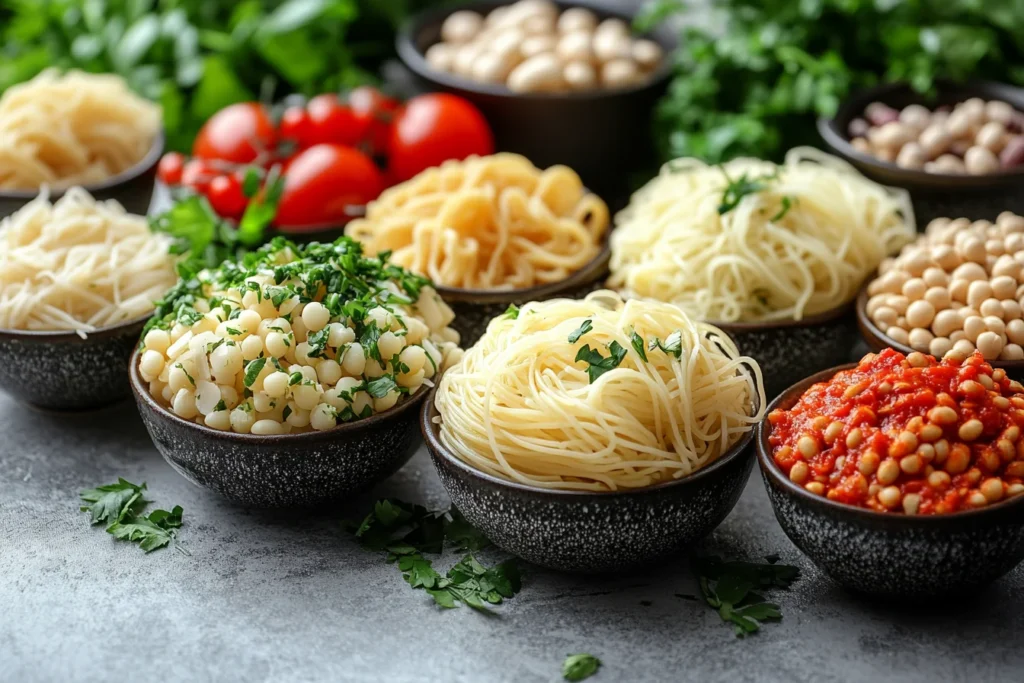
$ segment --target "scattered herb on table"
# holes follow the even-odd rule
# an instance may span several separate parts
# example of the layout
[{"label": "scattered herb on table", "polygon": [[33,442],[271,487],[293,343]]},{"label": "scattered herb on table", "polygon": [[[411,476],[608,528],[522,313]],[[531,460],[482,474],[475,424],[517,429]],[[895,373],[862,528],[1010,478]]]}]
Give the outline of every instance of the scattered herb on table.
[{"label": "scattered herb on table", "polygon": [[182,506],[176,506],[170,511],[157,509],[144,516],[142,513],[149,502],[143,498],[146,484],[136,485],[120,477],[118,482],[83,491],[79,495],[85,504],[79,508],[84,512],[90,512],[91,524],[108,523],[106,531],[118,539],[136,543],[147,553],[170,544],[175,536],[175,530],[182,526]]},{"label": "scattered herb on table", "polygon": [[588,678],[596,673],[601,665],[601,661],[596,657],[590,654],[582,653],[568,656],[563,664],[562,671],[563,678],[568,681],[581,681]]},{"label": "scattered herb on table", "polygon": [[396,563],[406,581],[412,588],[423,589],[440,607],[453,608],[462,603],[479,610],[489,612],[489,606],[499,604],[519,592],[520,577],[516,560],[508,560],[491,567],[484,566],[471,554],[467,555],[442,576],[424,554],[441,554],[446,545],[459,551],[480,550],[490,545],[485,536],[475,529],[453,508],[445,512],[429,512],[424,507],[386,498],[378,502],[360,525],[348,524],[361,544],[369,550],[386,552],[387,563]]},{"label": "scattered herb on table", "polygon": [[773,588],[788,588],[799,576],[799,569],[794,566],[778,564],[778,555],[767,556],[768,564],[737,561],[725,561],[715,556],[699,557],[694,559],[694,567],[702,595],[707,604],[718,610],[721,619],[732,624],[738,638],[759,631],[762,622],[781,620],[782,614],[779,605],[769,602],[757,591]]}]

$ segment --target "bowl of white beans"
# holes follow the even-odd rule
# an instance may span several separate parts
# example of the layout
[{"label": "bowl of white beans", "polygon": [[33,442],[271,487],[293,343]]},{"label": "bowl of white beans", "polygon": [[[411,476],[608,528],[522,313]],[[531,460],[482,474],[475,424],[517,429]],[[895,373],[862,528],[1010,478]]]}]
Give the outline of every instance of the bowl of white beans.
[{"label": "bowl of white beans", "polygon": [[1024,90],[1006,84],[983,82],[964,84],[939,81],[934,97],[925,97],[904,83],[892,83],[865,90],[846,100],[833,119],[818,119],[818,130],[830,150],[848,160],[866,175],[876,181],[910,190],[919,227],[938,217],[951,216],[993,220],[1004,210],[1024,213]]},{"label": "bowl of white beans", "polygon": [[544,0],[484,1],[433,8],[413,17],[400,31],[396,44],[399,56],[426,89],[452,92],[477,104],[491,124],[498,149],[523,154],[541,168],[562,163],[576,170],[590,187],[603,193],[611,181],[608,169],[615,169],[614,178],[653,161],[653,150],[649,134],[651,113],[656,100],[663,91],[672,68],[671,52],[676,40],[671,31],[660,29],[644,36],[631,31],[632,16],[626,12],[589,6],[584,3]]},{"label": "bowl of white beans", "polygon": [[962,360],[978,349],[992,366],[1002,368],[1015,379],[1024,375],[1024,217],[1004,211],[995,221],[940,218],[931,221],[922,235],[893,258],[886,259],[859,294],[857,305],[858,324],[864,340],[874,352],[890,346],[905,354],[918,350],[941,359],[950,357]]}]

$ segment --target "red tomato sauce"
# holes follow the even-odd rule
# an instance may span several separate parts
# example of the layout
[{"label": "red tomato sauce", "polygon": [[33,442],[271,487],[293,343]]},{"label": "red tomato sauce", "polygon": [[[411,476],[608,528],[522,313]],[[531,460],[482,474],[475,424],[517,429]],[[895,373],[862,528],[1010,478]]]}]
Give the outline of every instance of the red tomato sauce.
[{"label": "red tomato sauce", "polygon": [[839,372],[831,380],[811,386],[791,409],[772,411],[767,418],[772,426],[769,438],[775,463],[794,483],[831,500],[883,512],[930,515],[983,507],[1024,493],[1024,386],[1008,378],[1002,369],[993,369],[977,352],[963,361],[940,361],[921,353],[902,354],[888,348],[879,354],[867,354],[855,368]]}]

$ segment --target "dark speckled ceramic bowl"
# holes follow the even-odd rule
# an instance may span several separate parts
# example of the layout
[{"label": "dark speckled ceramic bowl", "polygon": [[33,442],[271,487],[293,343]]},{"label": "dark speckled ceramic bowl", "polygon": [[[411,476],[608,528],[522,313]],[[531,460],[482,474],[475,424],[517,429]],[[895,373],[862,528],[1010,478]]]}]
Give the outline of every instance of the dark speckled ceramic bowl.
[{"label": "dark speckled ceramic bowl", "polygon": [[769,400],[799,379],[848,360],[856,341],[856,334],[852,303],[847,303],[834,309],[796,321],[762,322],[711,322],[729,335],[737,345],[741,353],[752,357],[758,362],[763,374],[766,395]]},{"label": "dark speckled ceramic bowl", "polygon": [[84,340],[75,332],[0,330],[0,389],[20,400],[42,408],[58,410],[82,410],[100,407],[127,397],[129,393],[127,363],[148,317],[90,332]]},{"label": "dark speckled ceramic bowl", "polygon": [[130,359],[131,386],[143,421],[158,450],[169,464],[192,483],[211,490],[239,504],[254,507],[309,507],[342,500],[368,488],[388,477],[406,463],[419,445],[417,420],[420,406],[429,392],[425,388],[387,411],[325,431],[282,435],[253,435],[215,430],[178,417],[153,399],[138,372],[138,351]]},{"label": "dark speckled ceramic bowl", "polygon": [[435,417],[439,416],[431,394],[421,413],[421,428],[434,464],[453,503],[472,524],[486,534],[497,546],[534,564],[564,571],[592,573],[631,570],[689,547],[710,533],[733,509],[747,481],[752,467],[752,431],[713,463],[695,473],[674,481],[634,491],[598,492],[551,490],[512,482],[481,472],[463,462],[441,443]]},{"label": "dark speckled ceramic bowl", "polygon": [[[1024,559],[1024,495],[981,509],[944,515],[910,516],[899,513],[883,513],[831,501],[791,482],[773,462],[769,440],[771,426],[767,418],[757,428],[756,445],[757,457],[775,515],[788,537],[824,572],[847,589],[889,599],[918,600],[937,596],[971,592],[1009,572]],[[789,388],[768,406],[768,411],[790,408],[811,385],[830,379],[836,372],[856,366],[850,363],[815,374]]]},{"label": "dark speckled ceramic bowl", "polygon": [[557,298],[579,298],[599,288],[606,273],[611,254],[610,246],[606,238],[604,246],[595,258],[565,280],[555,283],[526,289],[512,290],[482,290],[460,289],[437,286],[437,291],[455,314],[455,319],[450,325],[460,333],[462,348],[469,348],[482,336],[491,320],[506,311],[511,304],[519,306],[532,301],[542,301]]},{"label": "dark speckled ceramic bowl", "polygon": [[[115,199],[131,214],[146,215],[153,196],[156,179],[156,167],[163,152],[165,143],[165,134],[161,131],[154,140],[152,146],[143,159],[133,166],[101,182],[86,185],[85,189],[97,200]],[[0,218],[6,217],[14,213],[38,196],[38,190],[0,190]],[[49,195],[51,203],[63,195],[64,190],[52,190]]]}]

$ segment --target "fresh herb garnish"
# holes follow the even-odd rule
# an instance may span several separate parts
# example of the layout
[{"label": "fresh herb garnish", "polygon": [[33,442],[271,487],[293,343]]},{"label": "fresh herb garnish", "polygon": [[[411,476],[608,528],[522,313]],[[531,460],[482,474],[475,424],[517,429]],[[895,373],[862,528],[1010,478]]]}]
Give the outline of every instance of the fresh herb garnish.
[{"label": "fresh herb garnish", "polygon": [[177,363],[173,366],[181,370],[192,385],[194,387],[197,385],[194,379],[185,369],[182,363]]},{"label": "fresh herb garnish", "polygon": [[695,558],[694,566],[701,592],[707,604],[718,610],[721,619],[732,624],[737,636],[741,637],[758,631],[762,621],[776,621],[782,618],[780,607],[768,601],[754,589],[786,588],[799,577],[799,567],[777,564],[778,556],[769,556],[767,564],[738,561],[727,562],[716,556]]},{"label": "fresh herb garnish", "polygon": [[504,317],[510,319],[514,320],[518,318],[520,311],[519,307],[514,304],[510,304],[504,313]]},{"label": "fresh herb garnish", "polygon": [[375,398],[384,398],[390,392],[398,389],[398,386],[393,377],[389,375],[384,375],[367,382],[367,392]]},{"label": "fresh herb garnish", "polygon": [[267,361],[267,357],[259,357],[249,362],[246,367],[243,382],[245,387],[252,387],[261,372],[265,366]]},{"label": "fresh herb garnish", "polygon": [[682,353],[681,338],[681,332],[677,331],[668,336],[663,343],[659,338],[655,337],[648,343],[648,350],[660,349],[667,354],[672,355],[676,358],[680,358]]},{"label": "fresh herb garnish", "polygon": [[767,188],[769,182],[777,180],[778,176],[777,170],[772,174],[751,178],[744,172],[736,181],[729,177],[723,167],[722,172],[728,183],[723,191],[722,198],[717,210],[719,214],[723,215],[736,208],[745,196],[762,191]]},{"label": "fresh herb garnish", "polygon": [[590,383],[595,382],[601,375],[617,367],[628,352],[614,340],[609,346],[610,356],[606,357],[602,356],[599,351],[592,349],[588,344],[580,348],[575,358],[575,362],[583,361],[589,364],[587,370]]},{"label": "fresh herb garnish", "polygon": [[563,664],[562,673],[564,679],[571,682],[581,681],[595,674],[601,665],[601,661],[592,655],[584,653],[567,656]]},{"label": "fresh herb garnish", "polygon": [[300,372],[297,371],[292,373],[289,377],[289,386],[293,386],[300,383],[304,380],[304,375]]},{"label": "fresh herb garnish", "polygon": [[90,512],[91,524],[108,523],[106,531],[118,539],[137,543],[147,553],[169,544],[174,537],[174,530],[181,527],[182,519],[182,508],[176,505],[170,512],[158,509],[142,517],[142,512],[149,502],[142,498],[147,484],[136,485],[120,477],[118,482],[82,491],[79,496],[87,505],[81,506],[80,510]]},{"label": "fresh herb garnish", "polygon": [[217,412],[227,410],[226,402],[222,399],[215,405],[214,412]]},{"label": "fresh herb garnish", "polygon": [[786,215],[795,203],[797,201],[787,195],[781,198],[781,206],[778,212],[772,216],[769,220],[773,222],[780,220]]},{"label": "fresh herb garnish", "polygon": [[581,324],[581,325],[568,336],[568,342],[572,344],[577,342],[581,336],[592,330],[592,323],[591,319],[586,319]]},{"label": "fresh herb garnish", "polygon": [[644,362],[648,362],[648,359],[645,347],[646,345],[642,337],[634,330],[631,334],[631,345]]}]

